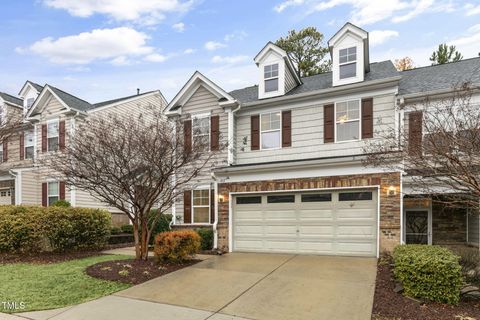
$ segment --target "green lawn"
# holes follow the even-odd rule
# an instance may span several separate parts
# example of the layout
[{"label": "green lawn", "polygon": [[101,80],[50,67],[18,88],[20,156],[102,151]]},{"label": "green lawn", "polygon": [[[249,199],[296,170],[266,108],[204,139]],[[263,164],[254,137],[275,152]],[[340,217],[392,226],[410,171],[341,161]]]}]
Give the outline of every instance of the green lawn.
[{"label": "green lawn", "polygon": [[[58,308],[70,305],[77,304],[101,297],[129,287],[131,285],[96,279],[89,276],[84,272],[87,266],[101,262],[110,260],[127,259],[132,257],[117,255],[103,255],[53,264],[33,264],[21,263],[0,265],[0,301],[21,302],[25,302],[26,308],[14,312],[20,312]],[[3,307],[0,303],[0,312],[9,312],[3,309]]]}]

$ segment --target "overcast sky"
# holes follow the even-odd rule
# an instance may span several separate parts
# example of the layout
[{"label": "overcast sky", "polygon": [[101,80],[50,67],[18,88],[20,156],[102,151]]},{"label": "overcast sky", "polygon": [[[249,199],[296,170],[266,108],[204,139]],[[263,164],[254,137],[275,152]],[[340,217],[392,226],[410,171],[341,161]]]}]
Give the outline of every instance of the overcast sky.
[{"label": "overcast sky", "polygon": [[2,18],[0,24],[0,90],[16,95],[26,79],[42,84],[48,83],[78,96],[90,102],[94,102],[134,94],[137,87],[144,91],[158,89],[170,100],[195,70],[199,70],[225,89],[232,90],[257,83],[257,73],[253,58],[266,43],[286,34],[289,29],[314,26],[325,35],[325,42],[348,20],[370,32],[370,61],[392,60],[409,55],[417,66],[429,65],[429,55],[439,43],[455,44],[466,58],[478,56],[480,49],[480,1],[386,0],[375,1],[359,0],[146,0],[139,1],[125,0],[2,0]]}]

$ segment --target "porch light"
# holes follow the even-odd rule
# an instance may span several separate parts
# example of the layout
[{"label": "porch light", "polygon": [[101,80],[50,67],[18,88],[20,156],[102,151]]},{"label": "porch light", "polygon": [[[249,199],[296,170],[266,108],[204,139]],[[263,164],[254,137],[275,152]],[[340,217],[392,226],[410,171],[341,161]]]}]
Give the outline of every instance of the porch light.
[{"label": "porch light", "polygon": [[225,197],[222,195],[218,195],[218,198],[219,202],[224,202]]},{"label": "porch light", "polygon": [[396,194],[396,187],[392,185],[391,187],[390,185],[387,191],[387,195],[390,196],[395,196]]}]

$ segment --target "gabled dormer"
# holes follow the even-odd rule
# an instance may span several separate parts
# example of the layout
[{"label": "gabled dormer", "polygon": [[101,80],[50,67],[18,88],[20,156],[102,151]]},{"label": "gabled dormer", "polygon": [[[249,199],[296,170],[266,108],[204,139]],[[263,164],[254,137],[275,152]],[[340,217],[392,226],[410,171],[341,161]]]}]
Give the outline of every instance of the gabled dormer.
[{"label": "gabled dormer", "polygon": [[354,83],[363,81],[365,73],[369,71],[369,55],[368,32],[350,23],[346,23],[328,42],[332,59],[332,85],[336,86]]},{"label": "gabled dormer", "polygon": [[254,60],[258,67],[259,77],[258,98],[261,99],[275,97],[284,95],[295,87],[301,84],[301,80],[296,69],[286,51],[277,46],[270,41],[257,55]]},{"label": "gabled dormer", "polygon": [[28,111],[33,104],[40,93],[43,89],[43,86],[42,86],[30,81],[26,81],[19,93],[19,95],[23,100],[23,105],[24,115],[26,115]]}]

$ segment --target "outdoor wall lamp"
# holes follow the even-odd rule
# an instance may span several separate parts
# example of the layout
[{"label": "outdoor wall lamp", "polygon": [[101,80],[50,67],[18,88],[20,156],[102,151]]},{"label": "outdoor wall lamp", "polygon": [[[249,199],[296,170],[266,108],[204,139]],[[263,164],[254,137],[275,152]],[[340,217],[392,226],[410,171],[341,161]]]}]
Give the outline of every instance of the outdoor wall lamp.
[{"label": "outdoor wall lamp", "polygon": [[387,195],[390,196],[395,196],[396,194],[396,187],[394,186],[389,186],[388,190],[387,191]]}]

